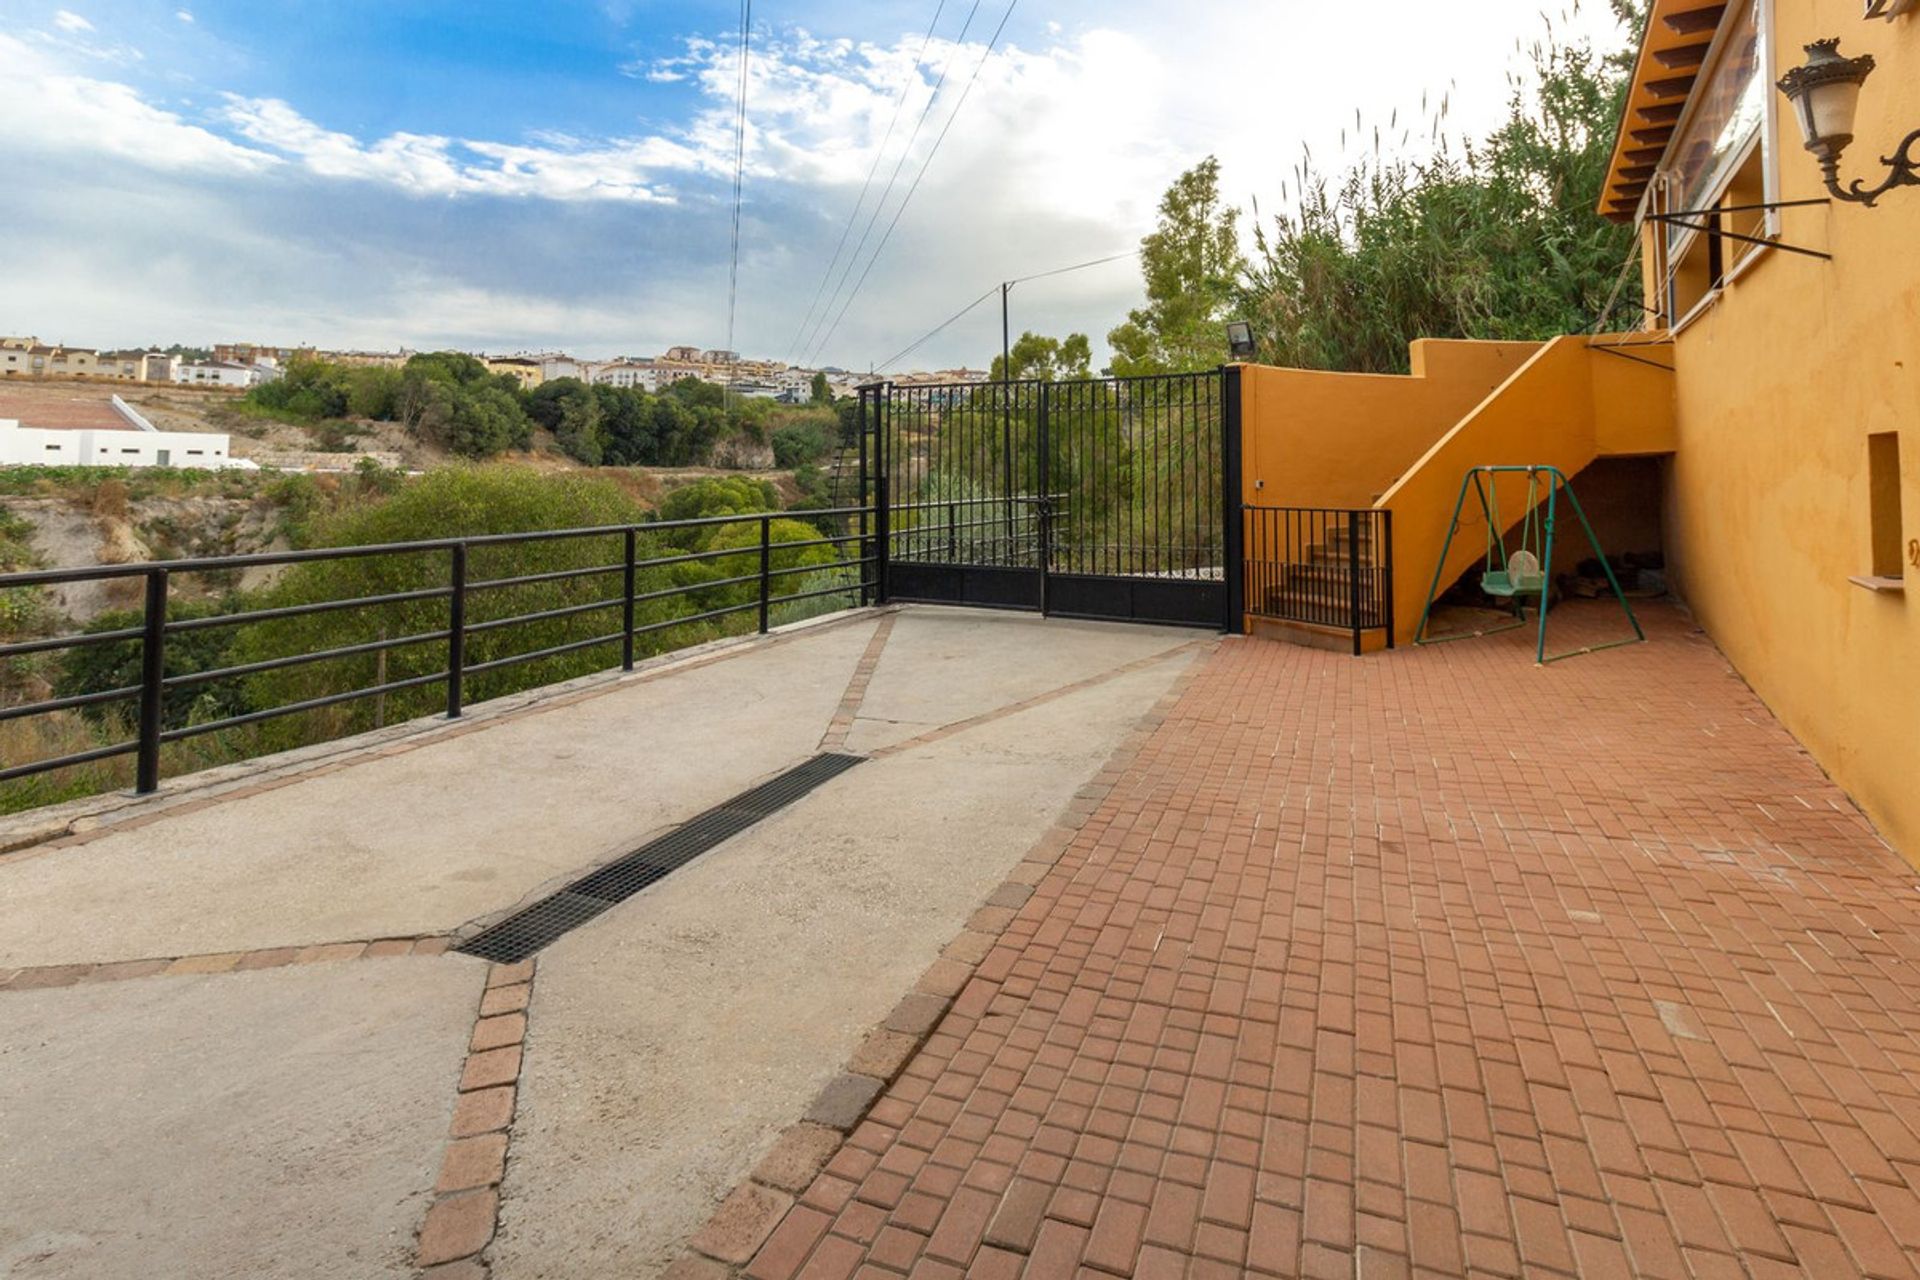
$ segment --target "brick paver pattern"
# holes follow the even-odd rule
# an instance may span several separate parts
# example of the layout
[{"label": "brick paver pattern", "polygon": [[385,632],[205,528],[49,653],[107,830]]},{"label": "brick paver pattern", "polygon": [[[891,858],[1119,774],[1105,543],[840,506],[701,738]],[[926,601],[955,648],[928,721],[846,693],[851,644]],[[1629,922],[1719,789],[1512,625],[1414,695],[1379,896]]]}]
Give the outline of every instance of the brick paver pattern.
[{"label": "brick paver pattern", "polygon": [[[1920,874],[1898,859],[1680,613],[1653,610],[1650,643],[1534,669],[1528,632],[1360,660],[1254,640],[1221,647],[1010,926],[940,1026],[759,1251],[750,1276],[1379,1276],[1914,1276],[1920,1250]],[[1555,644],[1617,631],[1617,612],[1556,610]]]}]

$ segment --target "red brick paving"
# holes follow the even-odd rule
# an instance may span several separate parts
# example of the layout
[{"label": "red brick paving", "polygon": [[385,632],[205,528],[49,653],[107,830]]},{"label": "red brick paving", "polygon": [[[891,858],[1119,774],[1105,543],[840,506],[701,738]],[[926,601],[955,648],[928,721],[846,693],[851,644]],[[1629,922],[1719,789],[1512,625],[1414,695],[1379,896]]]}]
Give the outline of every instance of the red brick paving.
[{"label": "red brick paving", "polygon": [[[756,1255],[752,1276],[1130,1276],[1915,1276],[1920,1258],[1920,875],[1893,855],[1681,614],[1652,610],[1652,643],[1534,669],[1525,632],[1361,660],[1255,640],[1229,643],[1214,656],[980,965],[932,1036]],[[1619,628],[1617,613],[1572,607],[1556,614],[1556,642],[1601,639]]]}]

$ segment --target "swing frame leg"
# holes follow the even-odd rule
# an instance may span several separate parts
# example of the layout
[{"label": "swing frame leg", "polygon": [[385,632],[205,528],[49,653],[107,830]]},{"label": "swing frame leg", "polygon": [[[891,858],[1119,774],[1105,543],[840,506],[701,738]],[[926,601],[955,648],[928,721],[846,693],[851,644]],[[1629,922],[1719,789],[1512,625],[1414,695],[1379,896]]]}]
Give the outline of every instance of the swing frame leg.
[{"label": "swing frame leg", "polygon": [[1463,480],[1426,601],[1413,643],[1418,646],[1479,638],[1521,628],[1526,625],[1523,601],[1517,596],[1512,599],[1516,613],[1515,620],[1501,626],[1433,636],[1428,634],[1428,628],[1440,588],[1440,580],[1454,539],[1459,530],[1460,518],[1470,486],[1476,491],[1481,505],[1483,522],[1491,528],[1496,520],[1482,479],[1482,468],[1470,468]]}]

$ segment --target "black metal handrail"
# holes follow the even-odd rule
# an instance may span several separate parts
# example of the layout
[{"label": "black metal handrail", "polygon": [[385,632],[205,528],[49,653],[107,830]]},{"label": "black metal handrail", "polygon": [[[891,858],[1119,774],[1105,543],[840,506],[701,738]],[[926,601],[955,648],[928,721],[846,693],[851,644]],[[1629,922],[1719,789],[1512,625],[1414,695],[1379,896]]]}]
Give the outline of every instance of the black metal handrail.
[{"label": "black metal handrail", "polygon": [[1363,653],[1365,633],[1384,630],[1387,649],[1395,647],[1392,512],[1382,508],[1245,507],[1244,570],[1246,610],[1257,617],[1350,631],[1354,655]]},{"label": "black metal handrail", "polygon": [[[773,607],[834,595],[856,595],[863,603],[877,600],[885,546],[867,526],[875,508],[863,506],[463,537],[282,552],[0,573],[0,590],[141,578],[145,586],[141,626],[0,644],[0,660],[129,641],[140,645],[140,683],[0,708],[0,721],[128,702],[139,705],[134,739],[24,763],[0,760],[0,783],[133,754],[137,793],[153,792],[161,781],[161,746],[226,730],[435,684],[445,684],[447,717],[463,715],[467,681],[471,676],[603,646],[621,645],[621,669],[634,669],[638,637],[753,611],[761,634],[770,629]],[[448,585],[185,619],[168,619],[174,575],[435,553],[448,557]],[[442,598],[448,602],[446,627],[171,676],[166,673],[166,639],[180,633]],[[170,729],[164,724],[166,694],[230,679],[429,644],[445,645],[445,669]],[[617,537],[625,544],[620,562],[491,578],[469,578],[469,554],[481,548]],[[467,660],[468,639],[521,625],[616,611],[621,621],[606,633],[478,662]],[[622,589],[601,599],[468,622],[469,597],[501,589],[602,578],[619,575]],[[639,536],[757,524],[758,544],[639,558]],[[758,555],[756,572],[659,589],[640,591],[640,571]],[[635,606],[756,583],[751,600],[640,624]],[[774,542],[774,521],[860,517],[861,531]],[[776,597],[774,583],[793,575],[857,569],[858,580]],[[774,553],[824,547],[842,552],[832,563],[774,567]]]}]

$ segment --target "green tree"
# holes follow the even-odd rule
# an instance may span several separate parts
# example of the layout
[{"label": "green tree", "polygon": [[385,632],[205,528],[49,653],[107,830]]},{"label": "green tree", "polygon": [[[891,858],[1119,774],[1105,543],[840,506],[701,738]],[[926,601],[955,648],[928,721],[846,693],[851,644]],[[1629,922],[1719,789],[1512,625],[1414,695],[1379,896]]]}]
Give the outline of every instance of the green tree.
[{"label": "green tree", "polygon": [[817,406],[831,405],[832,395],[828,378],[824,372],[816,372],[811,380],[810,393],[811,403]]},{"label": "green tree", "polygon": [[[102,642],[65,651],[53,681],[54,695],[63,698],[138,686],[142,677],[142,643],[138,639]],[[248,709],[241,682],[229,679],[166,689],[162,699],[162,727],[174,729],[240,714]],[[163,651],[165,674],[170,680],[226,668],[234,639],[233,627],[211,627],[170,634]],[[105,611],[82,629],[86,635],[141,627],[144,618],[141,609]],[[134,702],[124,701],[84,707],[81,713],[94,725],[131,724]],[[168,621],[179,622],[205,618],[229,611],[224,607],[178,598],[169,604]]]},{"label": "green tree", "polygon": [[1063,339],[1056,339],[1027,331],[1013,343],[1008,354],[993,357],[989,381],[1024,380],[1054,381],[1090,377],[1091,349],[1088,336],[1076,332]]},{"label": "green tree", "polygon": [[1199,371],[1216,367],[1229,357],[1223,326],[1231,316],[1239,278],[1244,268],[1238,240],[1238,210],[1221,202],[1218,160],[1210,157],[1177,178],[1162,198],[1157,229],[1142,241],[1141,258],[1148,305],[1130,312],[1127,321],[1108,334],[1114,374],[1124,376]]},{"label": "green tree", "polygon": [[[743,476],[706,477],[669,491],[659,504],[658,519],[668,522],[780,511],[779,493],[770,482]],[[694,531],[696,535],[690,542],[700,543],[699,531]]]},{"label": "green tree", "polygon": [[[418,686],[269,724],[268,749],[331,737],[429,713],[444,704],[444,682],[430,678],[445,669],[448,601],[433,597],[254,623],[238,628],[231,660],[250,663],[385,640],[422,637],[382,655],[362,654],[259,673],[245,680],[245,698],[255,708],[268,708],[392,682],[420,679]],[[323,519],[313,538],[319,545],[348,547],[490,534],[639,524],[645,511],[612,482],[580,473],[548,475],[515,466],[446,467],[430,472],[388,498]],[[467,596],[469,666],[619,632],[620,612],[613,607],[496,628],[487,624],[534,612],[602,602],[618,594],[618,576],[597,575],[496,588],[477,586]],[[275,608],[444,588],[448,584],[449,552],[412,552],[301,563],[252,603]],[[466,572],[469,584],[621,563],[625,535],[611,534],[472,548]],[[474,702],[604,669],[618,656],[615,641],[571,653],[468,675],[465,696]],[[689,613],[684,601],[644,601],[637,618],[642,625]],[[664,569],[648,569],[639,574],[639,594],[673,585]],[[658,541],[641,539],[641,559],[665,553]],[[689,642],[669,631],[655,635],[658,648]]]},{"label": "green tree", "polygon": [[[1618,280],[1628,314],[1640,303],[1638,276],[1620,277],[1634,234],[1595,215],[1625,97],[1631,58],[1549,40],[1534,47],[1532,82],[1514,95],[1506,122],[1483,142],[1418,163],[1382,158],[1353,167],[1335,181],[1303,163],[1299,207],[1256,230],[1256,252],[1240,305],[1255,327],[1263,360],[1288,366],[1361,372],[1406,372],[1409,341],[1419,337],[1538,340],[1593,327]],[[1614,13],[1635,32],[1646,19],[1642,0],[1613,0]]]}]

